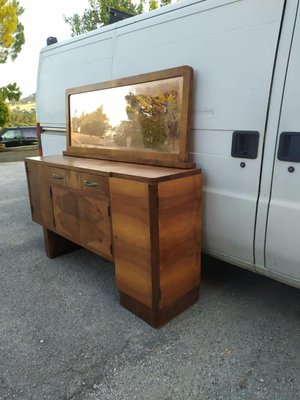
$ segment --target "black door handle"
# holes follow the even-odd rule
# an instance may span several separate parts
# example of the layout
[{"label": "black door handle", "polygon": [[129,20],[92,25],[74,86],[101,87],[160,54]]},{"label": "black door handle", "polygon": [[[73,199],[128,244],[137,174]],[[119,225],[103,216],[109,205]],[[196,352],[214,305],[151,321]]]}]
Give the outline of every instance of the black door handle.
[{"label": "black door handle", "polygon": [[300,132],[283,132],[280,134],[280,138],[278,152],[278,159],[282,161],[296,162],[300,162]]},{"label": "black door handle", "polygon": [[259,132],[255,131],[234,131],[232,135],[232,142],[231,155],[232,157],[243,158],[253,159],[257,158],[258,150],[259,136]]}]

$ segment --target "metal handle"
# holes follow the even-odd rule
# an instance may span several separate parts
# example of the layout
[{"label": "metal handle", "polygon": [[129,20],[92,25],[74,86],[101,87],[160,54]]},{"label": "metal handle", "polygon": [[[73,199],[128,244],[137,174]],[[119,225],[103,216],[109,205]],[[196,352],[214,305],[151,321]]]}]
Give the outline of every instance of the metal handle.
[{"label": "metal handle", "polygon": [[234,131],[232,135],[232,141],[231,156],[234,157],[240,158],[253,159],[257,158],[258,152],[259,136],[259,132],[255,131]]},{"label": "metal handle", "polygon": [[63,176],[56,174],[52,174],[52,178],[57,180],[61,180],[64,179],[64,176]]},{"label": "metal handle", "polygon": [[97,187],[98,185],[98,183],[90,181],[84,180],[83,183],[85,186],[90,187]]},{"label": "metal handle", "polygon": [[280,136],[279,146],[278,151],[278,159],[282,161],[295,162],[300,162],[300,132],[296,132],[292,131],[294,132],[282,132]]}]

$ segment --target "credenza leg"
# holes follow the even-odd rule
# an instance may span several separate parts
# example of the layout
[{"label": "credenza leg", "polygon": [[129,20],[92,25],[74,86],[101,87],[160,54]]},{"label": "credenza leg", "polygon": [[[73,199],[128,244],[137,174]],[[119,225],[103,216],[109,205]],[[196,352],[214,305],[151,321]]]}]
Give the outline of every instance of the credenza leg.
[{"label": "credenza leg", "polygon": [[57,234],[46,228],[43,228],[44,239],[45,249],[46,253],[49,258],[54,258],[58,256],[63,255],[78,249],[80,246]]},{"label": "credenza leg", "polygon": [[192,305],[198,301],[199,297],[199,285],[194,288],[186,293],[171,304],[165,307],[161,308],[157,307],[151,308],[143,304],[137,300],[128,295],[121,291],[120,292],[120,304],[155,328],[159,328],[176,316]]}]

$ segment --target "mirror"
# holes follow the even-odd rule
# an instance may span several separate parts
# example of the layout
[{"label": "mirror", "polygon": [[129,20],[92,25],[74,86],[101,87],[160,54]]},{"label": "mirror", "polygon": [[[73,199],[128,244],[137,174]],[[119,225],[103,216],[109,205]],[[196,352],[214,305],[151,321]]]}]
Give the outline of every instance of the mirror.
[{"label": "mirror", "polygon": [[[91,85],[85,88],[72,89],[68,91],[68,151],[75,149],[83,154],[94,154],[110,155],[119,160],[131,157],[131,162],[139,162],[147,152],[146,159],[164,162],[164,156],[168,154],[171,158],[178,157],[185,161],[186,155],[180,157],[183,147],[185,154],[188,127],[187,110],[190,100],[190,83],[192,75],[191,67],[180,67],[172,69],[130,78],[124,78],[118,81],[107,82],[103,84]],[[131,153],[126,158],[126,151]]]}]

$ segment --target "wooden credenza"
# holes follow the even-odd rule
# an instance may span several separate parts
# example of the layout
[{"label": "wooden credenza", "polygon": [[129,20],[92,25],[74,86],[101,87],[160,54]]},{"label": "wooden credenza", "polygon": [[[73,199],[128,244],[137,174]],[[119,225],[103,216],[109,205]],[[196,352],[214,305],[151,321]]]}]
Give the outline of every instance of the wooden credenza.
[{"label": "wooden credenza", "polygon": [[197,169],[179,169],[76,157],[58,156],[26,158],[25,162],[32,215],[33,220],[43,226],[46,253],[51,258],[64,254],[81,246],[114,262],[115,266],[116,283],[120,293],[120,303],[125,307],[155,327],[159,327],[198,300],[199,295],[200,273],[201,188],[201,171]]}]

